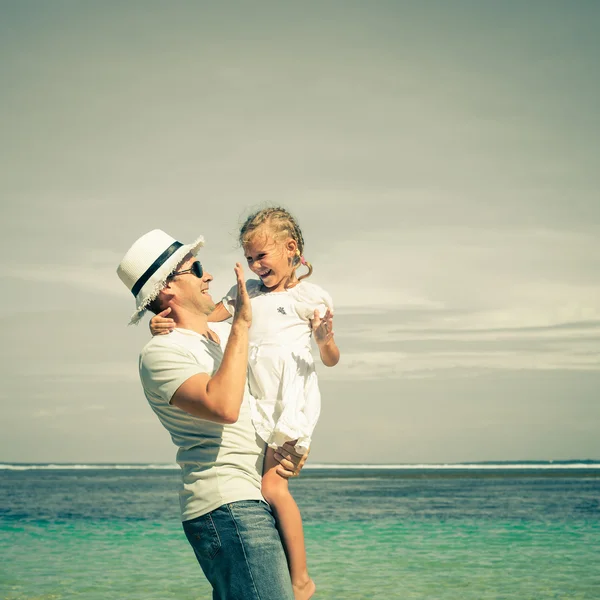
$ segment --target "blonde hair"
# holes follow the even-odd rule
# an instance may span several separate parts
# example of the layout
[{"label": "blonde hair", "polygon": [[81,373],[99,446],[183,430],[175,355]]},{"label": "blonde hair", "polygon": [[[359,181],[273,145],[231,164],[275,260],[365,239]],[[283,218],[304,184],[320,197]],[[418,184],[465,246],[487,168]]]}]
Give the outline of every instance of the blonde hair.
[{"label": "blonde hair", "polygon": [[311,264],[305,260],[303,255],[304,245],[304,239],[300,228],[295,218],[285,209],[281,207],[268,207],[251,214],[240,228],[239,239],[240,245],[243,246],[249,242],[260,227],[264,225],[269,227],[276,239],[286,236],[290,237],[297,243],[297,251],[293,261],[294,270],[301,266],[307,266],[308,272],[298,278],[298,282],[308,277],[312,274],[313,268]]}]

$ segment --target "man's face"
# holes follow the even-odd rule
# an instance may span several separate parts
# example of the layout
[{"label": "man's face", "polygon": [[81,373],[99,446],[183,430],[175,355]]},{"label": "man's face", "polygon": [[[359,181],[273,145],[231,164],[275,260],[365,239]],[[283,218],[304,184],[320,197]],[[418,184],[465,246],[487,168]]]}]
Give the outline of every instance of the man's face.
[{"label": "man's face", "polygon": [[189,271],[182,274],[176,275],[168,280],[168,288],[173,297],[173,301],[177,304],[192,312],[208,315],[214,310],[215,304],[209,293],[209,284],[213,279],[212,275],[204,271],[202,277],[198,278],[192,270],[192,264],[199,259],[189,253],[181,264],[176,268],[176,272]]}]

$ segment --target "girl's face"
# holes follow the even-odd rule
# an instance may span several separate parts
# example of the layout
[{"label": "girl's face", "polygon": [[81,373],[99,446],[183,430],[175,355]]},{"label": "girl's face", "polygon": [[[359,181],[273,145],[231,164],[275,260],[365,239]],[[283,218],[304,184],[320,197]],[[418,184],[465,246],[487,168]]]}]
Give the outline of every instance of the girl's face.
[{"label": "girl's face", "polygon": [[297,247],[296,242],[291,238],[280,240],[274,239],[272,233],[265,227],[260,227],[243,247],[249,269],[261,279],[264,287],[271,291],[284,291],[287,285],[296,280],[295,270],[292,266]]}]

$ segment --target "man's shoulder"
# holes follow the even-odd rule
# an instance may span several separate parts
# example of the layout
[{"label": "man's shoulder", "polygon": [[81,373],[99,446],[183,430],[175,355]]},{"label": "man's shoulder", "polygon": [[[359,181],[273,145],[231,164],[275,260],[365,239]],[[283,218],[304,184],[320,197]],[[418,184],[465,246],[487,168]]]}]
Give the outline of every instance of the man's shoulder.
[{"label": "man's shoulder", "polygon": [[[212,354],[212,350],[207,347],[207,338],[190,330],[175,328],[170,334],[153,336],[145,345],[140,352],[140,362],[147,362],[159,356],[174,355],[191,355],[195,356]],[[230,323],[226,322],[209,323],[210,329],[217,333],[221,341],[223,348],[228,339],[231,329]]]},{"label": "man's shoulder", "polygon": [[140,352],[140,356],[156,351],[171,349],[174,347],[183,345],[183,339],[181,335],[177,330],[174,330],[168,334],[153,336],[144,346]]},{"label": "man's shoulder", "polygon": [[[222,351],[215,344],[210,344],[206,338],[190,330],[175,329],[170,334],[155,336],[145,344],[139,355],[139,371],[143,383],[147,380],[149,385],[154,385],[158,377],[162,382],[172,379],[186,378],[197,373],[205,373],[212,374],[222,358]],[[218,327],[221,339],[226,341],[226,334],[227,328]]]},{"label": "man's shoulder", "polygon": [[145,345],[140,352],[140,362],[149,361],[159,356],[190,354],[196,354],[205,350],[205,345],[202,336],[188,330],[176,329],[168,334],[153,336]]}]

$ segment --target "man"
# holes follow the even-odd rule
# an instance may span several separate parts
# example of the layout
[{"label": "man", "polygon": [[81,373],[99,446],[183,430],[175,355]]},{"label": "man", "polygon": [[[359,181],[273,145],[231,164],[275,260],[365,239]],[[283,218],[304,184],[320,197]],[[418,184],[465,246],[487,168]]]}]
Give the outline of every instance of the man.
[{"label": "man", "polygon": [[[136,298],[136,310],[130,322],[137,323],[147,308],[157,313],[169,307],[177,328],[168,336],[154,336],[140,353],[140,375],[145,394],[152,408],[178,448],[177,460],[182,470],[183,487],[180,496],[183,529],[213,590],[213,600],[294,600],[284,552],[271,511],[260,493],[264,445],[256,435],[250,419],[246,375],[251,308],[240,264],[235,266],[238,288],[235,315],[232,324],[212,322],[209,330],[207,317],[216,307],[208,291],[212,277],[195,257],[203,242],[201,237],[192,244],[184,245],[160,230],[153,230],[136,241],[120,263],[117,273]],[[292,447],[284,446],[278,454],[280,474],[285,477],[297,475],[305,460],[295,455]]]}]

